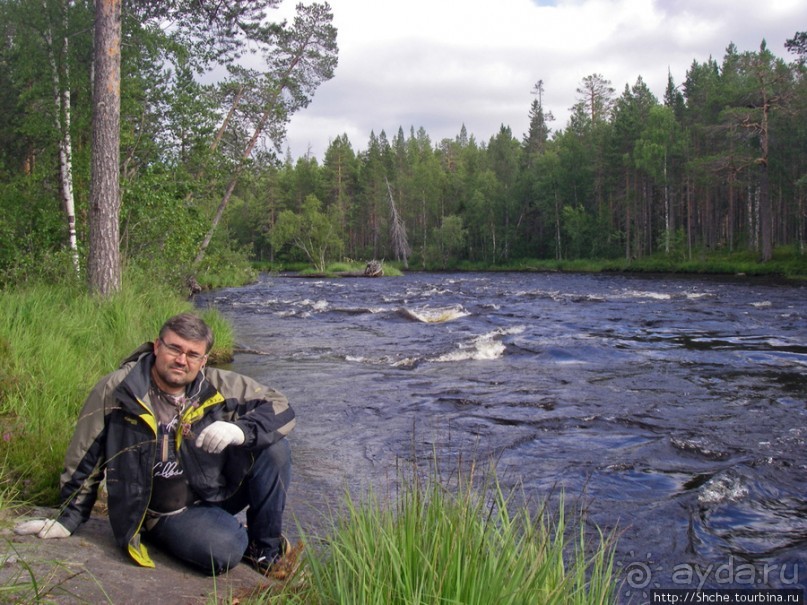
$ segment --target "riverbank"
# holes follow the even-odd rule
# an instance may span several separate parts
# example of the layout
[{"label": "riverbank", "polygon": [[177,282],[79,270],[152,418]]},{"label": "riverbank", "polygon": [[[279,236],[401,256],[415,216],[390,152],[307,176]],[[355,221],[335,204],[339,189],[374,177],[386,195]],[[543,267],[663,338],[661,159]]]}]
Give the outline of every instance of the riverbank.
[{"label": "riverbank", "polygon": [[[747,251],[728,253],[699,254],[690,259],[660,254],[641,259],[585,259],[563,260],[526,258],[497,263],[463,261],[440,267],[424,267],[413,264],[405,267],[399,262],[383,262],[384,276],[399,276],[405,272],[491,272],[555,272],[578,273],[632,273],[652,275],[698,275],[742,277],[767,277],[795,282],[807,282],[807,254],[803,254],[793,247],[778,248],[770,262],[760,262],[755,254]],[[337,277],[362,273],[364,265],[355,263],[334,263],[328,266],[325,272],[314,271],[310,266],[302,263],[271,263],[263,262],[252,264],[256,271],[288,274],[303,277]]]},{"label": "riverbank", "polygon": [[674,274],[687,275],[715,275],[739,277],[768,277],[786,279],[790,281],[807,281],[807,256],[791,248],[781,248],[776,251],[772,260],[768,262],[761,262],[751,252],[719,253],[698,256],[692,259],[675,258],[664,255],[656,255],[641,259],[590,259],[568,260],[525,259],[502,265],[493,265],[470,263],[462,263],[456,268],[461,271],[481,271],[485,272],[508,271],[536,271],[582,273],[630,273],[668,275]]}]

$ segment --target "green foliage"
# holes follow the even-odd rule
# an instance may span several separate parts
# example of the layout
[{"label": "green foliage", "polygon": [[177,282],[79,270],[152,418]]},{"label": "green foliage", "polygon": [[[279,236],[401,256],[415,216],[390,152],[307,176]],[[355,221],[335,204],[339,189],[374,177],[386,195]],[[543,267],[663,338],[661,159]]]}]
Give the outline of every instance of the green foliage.
[{"label": "green foliage", "polygon": [[188,200],[172,174],[166,172],[150,171],[129,183],[123,196],[121,240],[122,253],[130,259],[133,266],[147,268],[156,279],[165,281],[177,288],[181,288],[191,271],[191,265],[207,227],[207,219],[192,202]]},{"label": "green foliage", "polygon": [[[328,264],[324,271],[320,271],[309,266],[305,265],[290,265],[282,269],[288,271],[293,271],[300,275],[307,276],[351,277],[362,276],[367,264],[349,260],[341,261]],[[403,274],[399,267],[392,263],[383,263],[383,276],[390,277],[402,276]]]},{"label": "green foliage", "polygon": [[248,249],[235,250],[229,247],[227,242],[218,242],[210,248],[201,265],[196,268],[195,278],[198,284],[204,289],[212,289],[236,286],[254,282],[257,277],[257,272],[248,260]]},{"label": "green foliage", "polygon": [[688,258],[687,239],[686,233],[684,229],[680,228],[672,233],[665,231],[662,234],[658,244],[659,252],[663,253],[669,261],[674,263],[683,261]]},{"label": "green foliage", "polygon": [[644,128],[642,135],[635,142],[633,155],[636,166],[648,174],[656,184],[667,185],[671,178],[670,162],[673,158],[681,156],[683,151],[682,146],[683,140],[681,131],[672,109],[664,106],[656,105],[650,108],[648,116],[643,122]]},{"label": "green foliage", "polygon": [[403,272],[398,264],[390,263],[386,263],[383,265],[384,275],[386,277],[399,277],[403,275]]},{"label": "green foliage", "polygon": [[[129,273],[122,292],[108,300],[100,300],[87,294],[83,286],[75,283],[32,283],[14,290],[0,291],[0,400],[0,428],[4,439],[0,442],[0,459],[3,463],[3,476],[13,479],[23,498],[46,504],[56,503],[59,469],[80,408],[91,387],[102,375],[115,369],[121,360],[143,342],[154,338],[163,322],[173,314],[191,309],[191,305],[146,276]],[[225,359],[231,355],[233,332],[214,311],[204,313],[217,335],[213,358]]]},{"label": "green foliage", "polygon": [[281,213],[271,232],[270,238],[272,245],[276,250],[288,245],[293,247],[302,252],[318,271],[324,271],[328,260],[339,255],[343,247],[343,243],[338,233],[339,217],[334,211],[327,214],[321,212],[321,203],[314,195],[309,195],[303,204],[300,215],[288,210]]},{"label": "green foliage", "polygon": [[561,216],[561,230],[563,234],[565,247],[563,257],[570,259],[599,258],[607,258],[614,255],[608,238],[618,236],[614,232],[609,230],[597,216],[590,213],[580,206],[576,207],[567,206],[562,209]]},{"label": "green foliage", "polygon": [[4,211],[0,213],[0,286],[46,275],[52,266],[54,257],[62,247],[66,230],[63,217],[58,211],[58,200],[42,191],[43,176],[36,174],[28,176],[20,176],[6,183],[0,182],[0,197]]},{"label": "green foliage", "polygon": [[512,496],[505,495],[495,478],[476,484],[474,476],[452,485],[435,477],[431,479],[407,479],[392,503],[380,500],[372,491],[360,503],[348,494],[345,498],[345,512],[334,517],[332,528],[324,539],[322,551],[309,551],[304,570],[304,584],[279,596],[286,602],[396,604],[429,603],[527,603],[562,604],[609,603],[614,597],[615,583],[612,577],[612,542],[599,536],[599,544],[589,545],[581,523],[579,544],[566,542],[569,534],[562,508],[556,520],[551,521],[545,511],[535,517],[526,507],[516,508]]},{"label": "green foliage", "polygon": [[[734,275],[740,277],[761,276],[799,281],[807,281],[807,256],[794,247],[780,247],[775,250],[773,260],[769,262],[761,263],[755,253],[749,251],[713,253],[706,255],[705,251],[695,250],[691,260],[686,252],[682,252],[677,258],[662,252],[639,259],[627,260],[620,258],[605,259],[601,258],[586,258],[561,260],[533,259],[519,259],[507,264],[492,266],[484,263],[460,262],[455,268],[464,271],[555,271],[588,273],[605,272],[630,272]],[[677,249],[686,250],[685,243],[676,244]]]},{"label": "green foliage", "polygon": [[464,252],[467,244],[468,232],[464,227],[462,218],[454,215],[444,217],[441,226],[435,230],[430,248],[429,263],[433,263],[442,269],[448,268],[449,264],[457,261]]},{"label": "green foliage", "polygon": [[590,256],[589,247],[594,229],[593,222],[590,215],[581,206],[575,207],[565,206],[562,211],[563,223],[563,230],[566,236],[567,250],[567,256],[572,259],[583,258]]}]

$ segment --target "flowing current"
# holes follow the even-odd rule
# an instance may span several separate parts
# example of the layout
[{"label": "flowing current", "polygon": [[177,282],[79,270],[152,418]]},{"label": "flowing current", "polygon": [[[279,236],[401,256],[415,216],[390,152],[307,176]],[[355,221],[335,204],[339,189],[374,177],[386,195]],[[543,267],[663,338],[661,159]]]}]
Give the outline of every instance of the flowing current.
[{"label": "flowing current", "polygon": [[620,602],[642,602],[652,588],[805,588],[807,580],[807,287],[747,280],[513,273],[505,274],[416,274],[384,279],[298,279],[265,275],[254,285],[206,293],[196,304],[217,307],[234,325],[240,350],[231,367],[279,389],[289,398],[299,417],[293,437],[294,481],[289,497],[289,531],[297,523],[311,533],[346,491],[383,486],[400,472],[401,461],[416,458],[456,465],[460,459],[493,460],[501,482],[537,503],[563,495],[567,504],[585,510],[586,526],[618,534],[614,567],[620,578]]}]

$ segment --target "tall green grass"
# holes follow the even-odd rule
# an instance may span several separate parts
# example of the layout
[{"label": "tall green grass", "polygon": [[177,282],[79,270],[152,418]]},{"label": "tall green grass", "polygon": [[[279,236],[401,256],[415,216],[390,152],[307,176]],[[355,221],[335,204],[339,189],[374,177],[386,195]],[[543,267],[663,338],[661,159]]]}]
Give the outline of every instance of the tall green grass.
[{"label": "tall green grass", "polygon": [[[43,504],[54,503],[57,495],[58,479],[63,457],[73,431],[78,413],[90,389],[101,376],[115,369],[123,358],[144,342],[154,338],[165,319],[176,313],[192,309],[192,305],[166,289],[142,279],[131,277],[119,294],[105,301],[92,296],[79,284],[27,284],[15,290],[0,290],[0,452],[0,463],[4,463],[3,476],[12,478],[21,498]],[[212,312],[205,315],[216,333],[217,342],[216,355],[232,346],[232,329]]]},{"label": "tall green grass", "polygon": [[329,533],[319,548],[309,549],[297,583],[291,581],[283,592],[248,602],[286,602],[321,604],[405,605],[424,604],[612,604],[616,589],[612,578],[613,540],[598,534],[593,542],[588,541],[581,522],[579,530],[569,527],[561,507],[553,520],[543,507],[537,515],[507,497],[495,478],[475,487],[472,479],[451,489],[437,478],[425,482],[409,481],[390,507],[371,493],[360,504],[347,494],[345,511],[336,515]]}]

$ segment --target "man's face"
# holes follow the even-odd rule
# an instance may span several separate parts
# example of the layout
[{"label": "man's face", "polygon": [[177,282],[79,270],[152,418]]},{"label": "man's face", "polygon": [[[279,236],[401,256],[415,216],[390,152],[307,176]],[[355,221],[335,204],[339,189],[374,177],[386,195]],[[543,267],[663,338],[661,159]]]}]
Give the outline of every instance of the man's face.
[{"label": "man's face", "polygon": [[198,341],[186,340],[169,330],[165,335],[154,342],[154,353],[156,357],[154,367],[155,376],[159,387],[169,391],[182,389],[194,380],[208,358],[205,352],[205,341]]}]

